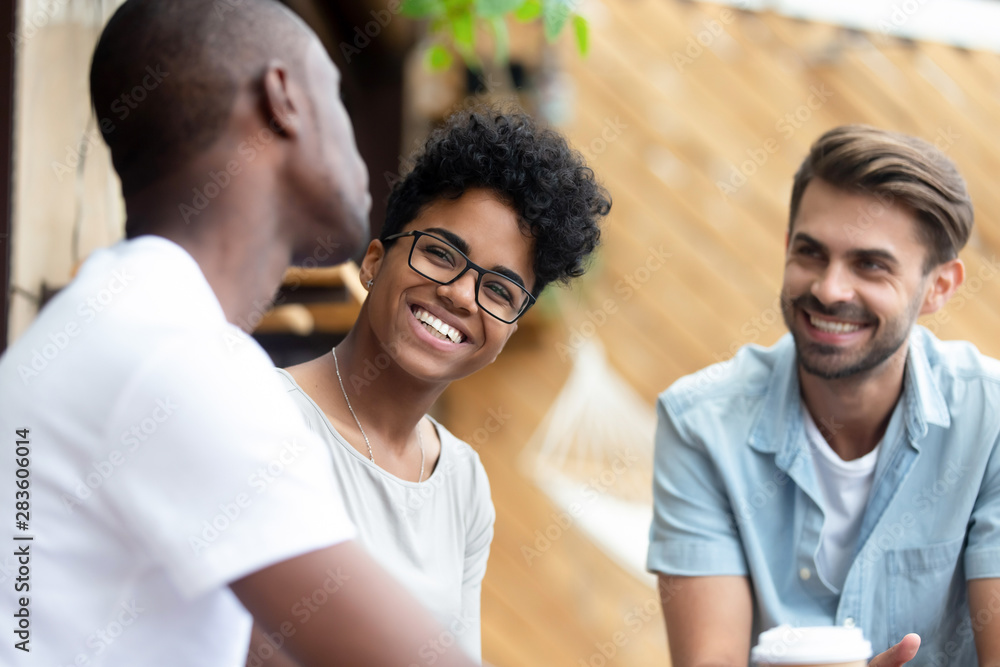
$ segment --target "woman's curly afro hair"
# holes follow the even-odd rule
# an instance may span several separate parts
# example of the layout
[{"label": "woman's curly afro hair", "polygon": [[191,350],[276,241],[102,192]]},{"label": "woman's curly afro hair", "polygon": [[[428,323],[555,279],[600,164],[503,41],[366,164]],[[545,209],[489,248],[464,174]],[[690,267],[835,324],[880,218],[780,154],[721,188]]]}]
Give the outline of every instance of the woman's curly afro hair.
[{"label": "woman's curly afro hair", "polygon": [[610,212],[610,197],[577,151],[571,149],[564,138],[555,131],[539,128],[527,114],[481,107],[456,113],[431,134],[424,146],[414,157],[412,169],[394,186],[390,194],[381,239],[398,232],[416,217],[424,207],[441,198],[456,199],[471,188],[487,188],[515,211],[524,231],[535,239],[533,295],[537,296],[548,283],[555,281],[565,282],[584,273],[586,259],[598,245],[600,234],[598,220]]}]

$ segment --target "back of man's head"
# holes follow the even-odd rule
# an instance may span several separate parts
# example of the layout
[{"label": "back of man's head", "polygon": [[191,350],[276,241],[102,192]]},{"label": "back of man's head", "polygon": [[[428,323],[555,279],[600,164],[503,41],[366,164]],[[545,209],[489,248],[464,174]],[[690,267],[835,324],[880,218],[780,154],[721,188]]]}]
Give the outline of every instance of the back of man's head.
[{"label": "back of man's head", "polygon": [[970,236],[973,224],[973,208],[965,183],[956,166],[942,151],[928,142],[913,136],[862,125],[845,125],[828,131],[816,140],[795,176],[790,208],[789,231],[794,224],[802,196],[809,182],[815,177],[844,190],[872,195],[887,205],[896,202],[909,206],[918,218],[921,237],[928,249],[924,271],[955,258]]},{"label": "back of man's head", "polygon": [[268,61],[279,58],[292,68],[300,66],[310,35],[309,29],[291,12],[273,0],[242,0],[234,5],[202,0],[128,0],[116,11],[105,28],[93,56],[90,75],[91,97],[101,131],[111,150],[113,164],[120,177],[126,198],[174,171],[211,146],[225,129],[236,96],[242,86],[257,85]]}]

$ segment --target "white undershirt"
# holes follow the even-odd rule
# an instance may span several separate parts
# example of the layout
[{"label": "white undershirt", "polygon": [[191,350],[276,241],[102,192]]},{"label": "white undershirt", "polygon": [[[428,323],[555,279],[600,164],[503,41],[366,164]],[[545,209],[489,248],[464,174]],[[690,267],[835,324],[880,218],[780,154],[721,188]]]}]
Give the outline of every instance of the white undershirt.
[{"label": "white undershirt", "polygon": [[860,458],[847,462],[833,451],[819,430],[807,409],[803,405],[803,420],[824,502],[824,518],[816,564],[818,572],[823,580],[839,591],[842,587],[851,565],[865,509],[873,483],[879,446]]}]

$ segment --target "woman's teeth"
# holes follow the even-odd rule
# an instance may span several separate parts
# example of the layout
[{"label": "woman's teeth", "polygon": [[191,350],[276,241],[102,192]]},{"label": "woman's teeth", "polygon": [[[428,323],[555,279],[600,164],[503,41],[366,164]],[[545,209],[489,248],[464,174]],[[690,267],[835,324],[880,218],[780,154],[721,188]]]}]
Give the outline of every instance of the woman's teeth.
[{"label": "woman's teeth", "polygon": [[420,321],[425,324],[427,329],[434,335],[443,340],[448,340],[456,344],[460,343],[464,340],[464,336],[459,331],[422,309],[418,308],[414,311],[415,317]]},{"label": "woman's teeth", "polygon": [[861,329],[863,325],[857,324],[821,319],[814,315],[809,314],[810,324],[817,329],[824,332],[839,334],[850,333]]}]

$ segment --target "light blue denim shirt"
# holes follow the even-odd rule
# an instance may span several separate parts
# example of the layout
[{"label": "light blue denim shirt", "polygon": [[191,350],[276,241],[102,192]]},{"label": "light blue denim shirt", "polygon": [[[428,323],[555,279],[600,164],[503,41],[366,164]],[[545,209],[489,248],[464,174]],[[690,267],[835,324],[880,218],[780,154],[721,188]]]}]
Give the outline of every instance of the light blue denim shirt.
[{"label": "light blue denim shirt", "polygon": [[732,359],[679,380],[659,397],[654,477],[654,511],[647,565],[652,572],[686,576],[745,575],[751,580],[755,606],[753,636],[775,625],[859,625],[878,654],[909,632],[919,632],[923,641],[914,665],[977,665],[967,594],[967,579],[1000,577],[1000,456],[997,445],[1000,428],[1000,362],[982,355],[969,343],[940,341],[920,326],[911,335],[902,394],[881,443],[874,479],[852,565],[840,593],[818,574],[816,560],[824,518],[823,501],[804,429],[793,339],[788,334],[772,347],[746,346]]}]

